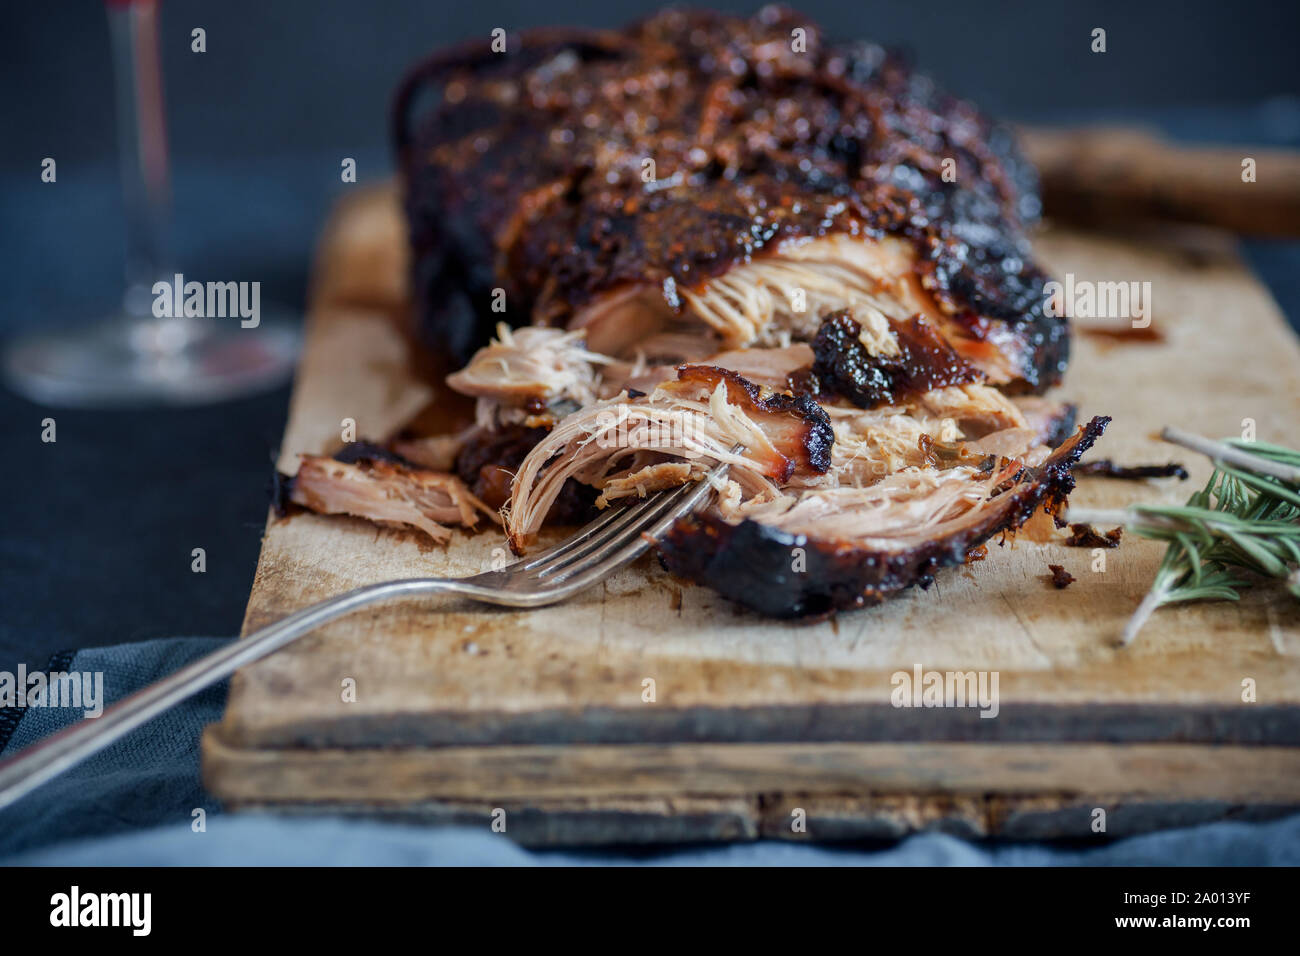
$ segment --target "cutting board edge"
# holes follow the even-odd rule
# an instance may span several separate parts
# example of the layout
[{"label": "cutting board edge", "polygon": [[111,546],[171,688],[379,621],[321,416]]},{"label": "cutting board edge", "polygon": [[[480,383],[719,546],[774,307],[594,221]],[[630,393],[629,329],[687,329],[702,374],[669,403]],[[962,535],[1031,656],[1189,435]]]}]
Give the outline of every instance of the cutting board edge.
[{"label": "cutting board edge", "polygon": [[1006,743],[827,743],[575,745],[282,749],[240,748],[225,740],[215,724],[202,735],[204,783],[223,800],[373,801],[402,804],[437,798],[529,799],[690,794],[739,795],[782,792],[944,794],[1106,793],[1141,799],[1230,801],[1236,803],[1300,803],[1300,747],[1186,744]]},{"label": "cutting board edge", "polygon": [[1003,700],[998,718],[984,720],[974,708],[900,708],[878,703],[722,706],[677,708],[657,706],[647,714],[646,708],[551,708],[518,713],[506,711],[457,712],[453,710],[351,715],[332,721],[259,718],[246,723],[228,713],[220,724],[224,739],[236,746],[252,749],[492,746],[513,746],[726,743],[985,743],[1196,743],[1235,746],[1300,746],[1300,706],[1245,705],[1208,707],[1202,701],[1155,705],[1078,703],[1019,705]]}]

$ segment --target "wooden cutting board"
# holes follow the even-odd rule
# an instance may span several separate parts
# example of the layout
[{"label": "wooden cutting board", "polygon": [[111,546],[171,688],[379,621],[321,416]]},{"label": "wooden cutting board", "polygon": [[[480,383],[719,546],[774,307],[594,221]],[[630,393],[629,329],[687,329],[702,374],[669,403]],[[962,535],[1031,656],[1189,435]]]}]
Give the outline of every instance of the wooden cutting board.
[{"label": "wooden cutting board", "polygon": [[[928,826],[971,835],[1103,837],[1229,815],[1268,815],[1300,804],[1300,615],[1294,602],[1262,589],[1239,603],[1162,609],[1130,649],[1113,642],[1152,578],[1162,548],[1131,536],[1103,558],[1039,532],[990,549],[987,561],[941,573],[929,591],[916,590],[877,607],[810,624],[764,620],[665,572],[649,557],[565,605],[522,612],[435,599],[367,610],[330,626],[234,676],[225,718],[202,741],[206,783],[228,805],[504,826],[507,836],[533,844],[889,836]],[[1074,503],[1108,508],[1139,500],[1181,501],[1206,479],[1209,465],[1153,438],[1165,422],[1210,436],[1237,435],[1250,418],[1260,439],[1300,444],[1300,349],[1268,293],[1242,265],[1224,234],[1192,231],[1117,238],[1050,230],[1037,241],[1040,255],[1054,271],[1081,279],[1150,281],[1156,337],[1148,340],[1079,334],[1063,397],[1115,420],[1096,452],[1125,464],[1186,460],[1193,480],[1135,483],[1083,478]],[[294,471],[296,453],[334,451],[344,418],[356,420],[358,436],[382,437],[427,403],[432,392],[410,375],[394,318],[405,303],[403,234],[393,194],[385,189],[359,195],[339,210],[320,248],[307,338],[281,458],[281,470]],[[269,522],[244,625],[246,632],[343,590],[393,577],[478,573],[505,554],[500,532],[459,533],[447,548],[355,519],[302,514]],[[997,672],[1000,709],[992,720],[972,708],[895,708],[893,674],[923,670]],[[1062,564],[1078,581],[1062,592],[1048,583],[1048,563]],[[1095,808],[1107,810],[1105,834],[1094,832]]]}]

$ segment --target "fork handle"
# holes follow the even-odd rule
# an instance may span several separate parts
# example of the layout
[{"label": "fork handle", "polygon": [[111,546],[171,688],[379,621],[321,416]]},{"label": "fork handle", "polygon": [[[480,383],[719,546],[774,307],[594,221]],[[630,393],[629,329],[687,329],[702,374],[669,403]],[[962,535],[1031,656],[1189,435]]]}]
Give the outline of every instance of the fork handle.
[{"label": "fork handle", "polygon": [[307,607],[203,657],[109,707],[97,718],[88,718],[42,740],[12,758],[0,762],[0,810],[9,805],[43,783],[103,749],[172,706],[232,674],[236,669],[265,657],[328,622],[353,611],[393,598],[452,592],[473,596],[478,589],[462,580],[419,578],[361,587]]}]

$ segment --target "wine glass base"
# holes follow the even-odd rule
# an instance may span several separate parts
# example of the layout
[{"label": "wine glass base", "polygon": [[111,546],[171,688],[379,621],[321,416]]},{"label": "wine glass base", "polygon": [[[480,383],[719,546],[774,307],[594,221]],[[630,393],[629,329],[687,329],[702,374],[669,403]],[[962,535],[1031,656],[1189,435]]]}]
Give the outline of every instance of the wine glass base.
[{"label": "wine glass base", "polygon": [[282,316],[263,316],[257,328],[242,328],[236,320],[208,319],[145,320],[124,316],[65,332],[33,334],[11,342],[4,353],[4,376],[10,389],[38,403],[58,407],[98,408],[131,406],[208,404],[258,393],[278,386],[290,378],[301,343],[297,327]]}]

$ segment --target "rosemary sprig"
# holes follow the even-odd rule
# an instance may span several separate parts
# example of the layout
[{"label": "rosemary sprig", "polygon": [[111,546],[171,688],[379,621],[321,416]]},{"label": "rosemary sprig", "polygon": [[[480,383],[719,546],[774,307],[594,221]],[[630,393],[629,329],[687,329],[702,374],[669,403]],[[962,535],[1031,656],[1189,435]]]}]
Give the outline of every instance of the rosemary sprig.
[{"label": "rosemary sprig", "polygon": [[1161,438],[1210,456],[1216,467],[1205,487],[1181,506],[1137,505],[1118,510],[1070,509],[1069,520],[1101,524],[1123,524],[1140,536],[1169,542],[1151,588],[1124,628],[1120,643],[1128,646],[1155,610],[1166,605],[1196,600],[1239,600],[1240,590],[1251,586],[1260,578],[1282,579],[1289,593],[1300,599],[1300,452],[1279,445],[1230,439],[1215,442],[1168,427]]}]

